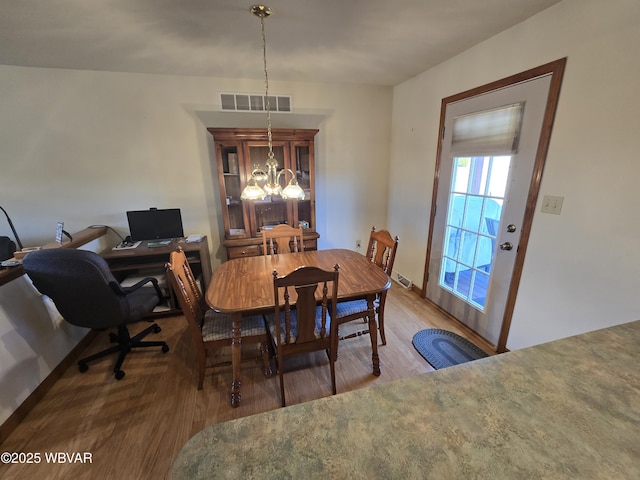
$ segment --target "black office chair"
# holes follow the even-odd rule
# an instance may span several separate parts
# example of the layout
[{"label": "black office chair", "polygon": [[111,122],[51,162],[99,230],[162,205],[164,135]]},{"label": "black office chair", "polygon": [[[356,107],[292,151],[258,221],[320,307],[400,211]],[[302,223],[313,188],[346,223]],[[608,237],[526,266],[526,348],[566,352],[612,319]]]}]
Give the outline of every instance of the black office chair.
[{"label": "black office chair", "polygon": [[[23,260],[24,269],[38,291],[49,297],[65,320],[74,325],[95,330],[117,327],[118,333],[110,333],[110,340],[118,345],[77,361],[80,372],[85,372],[88,368],[87,363],[110,354],[120,352],[113,371],[117,380],[123,379],[125,372],[120,368],[126,356],[134,347],[162,347],[162,352],[168,352],[169,348],[164,341],[140,341],[149,334],[161,332],[160,327],[155,323],[131,338],[126,324],[139,321],[164,298],[155,278],[145,278],[131,287],[123,288],[114,277],[104,259],[94,252],[65,248],[56,248],[30,252]],[[150,283],[154,288],[144,286]]]}]

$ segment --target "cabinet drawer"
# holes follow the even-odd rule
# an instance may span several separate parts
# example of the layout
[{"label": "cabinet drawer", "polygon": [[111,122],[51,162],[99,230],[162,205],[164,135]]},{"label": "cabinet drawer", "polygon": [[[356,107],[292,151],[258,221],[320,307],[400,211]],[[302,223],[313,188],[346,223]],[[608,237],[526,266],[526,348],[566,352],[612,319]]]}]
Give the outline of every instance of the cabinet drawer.
[{"label": "cabinet drawer", "polygon": [[317,250],[317,240],[315,239],[304,239],[304,250]]},{"label": "cabinet drawer", "polygon": [[232,259],[237,258],[248,256],[257,256],[261,255],[261,246],[257,245],[250,245],[252,246],[236,247],[227,247],[227,255],[228,259]]}]

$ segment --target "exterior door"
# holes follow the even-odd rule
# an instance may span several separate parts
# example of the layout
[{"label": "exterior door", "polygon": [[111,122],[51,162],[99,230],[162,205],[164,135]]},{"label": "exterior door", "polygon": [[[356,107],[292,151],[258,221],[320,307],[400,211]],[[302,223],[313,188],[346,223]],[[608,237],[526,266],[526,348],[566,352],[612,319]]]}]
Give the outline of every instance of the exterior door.
[{"label": "exterior door", "polygon": [[496,89],[444,104],[443,132],[439,153],[426,270],[426,297],[499,349],[500,345],[506,345],[506,334],[503,329],[514,282],[514,273],[519,277],[516,260],[522,263],[524,256],[518,257],[524,234],[527,239],[532,217],[531,198],[534,208],[541,173],[540,152],[553,74],[546,73]]}]

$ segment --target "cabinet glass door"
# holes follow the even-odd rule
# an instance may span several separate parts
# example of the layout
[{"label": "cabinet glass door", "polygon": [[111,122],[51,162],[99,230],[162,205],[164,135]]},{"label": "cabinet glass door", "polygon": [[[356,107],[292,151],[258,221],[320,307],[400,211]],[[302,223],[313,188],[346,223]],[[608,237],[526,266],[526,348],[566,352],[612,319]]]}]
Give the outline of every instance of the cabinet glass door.
[{"label": "cabinet glass door", "polygon": [[246,213],[240,198],[242,187],[240,172],[240,160],[237,146],[221,146],[221,155],[222,161],[221,165],[222,171],[225,201],[221,208],[226,208],[228,221],[228,231],[230,236],[246,236],[248,232],[248,223]]},{"label": "cabinet glass door", "polygon": [[294,155],[292,168],[295,172],[298,183],[305,193],[305,199],[296,201],[296,220],[297,224],[293,227],[301,226],[304,228],[315,228],[312,216],[312,202],[313,202],[311,189],[313,172],[311,170],[310,154],[311,155],[309,144],[296,145],[293,146]]},{"label": "cabinet glass door", "polygon": [[[289,223],[289,215],[287,202],[283,200],[280,196],[268,196],[261,200],[255,200],[251,202],[253,211],[254,226],[255,230],[254,235],[260,235],[263,229],[268,229],[278,224]],[[249,169],[259,168],[266,171],[266,162],[268,158],[268,146],[261,142],[259,143],[250,143],[248,146]],[[288,150],[284,144],[274,142],[272,146],[275,158],[278,164],[277,170],[279,171],[288,166],[286,160],[288,154]],[[280,184],[283,189],[286,185],[286,178],[288,178],[288,174],[283,174],[280,178]],[[262,187],[264,182],[259,182]]]}]

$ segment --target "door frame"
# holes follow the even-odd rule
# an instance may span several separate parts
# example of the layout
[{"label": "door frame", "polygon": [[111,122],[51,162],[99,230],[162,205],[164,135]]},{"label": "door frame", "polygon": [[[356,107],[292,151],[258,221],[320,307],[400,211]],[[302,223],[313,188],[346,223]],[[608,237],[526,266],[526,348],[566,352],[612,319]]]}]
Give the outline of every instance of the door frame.
[{"label": "door frame", "polygon": [[[567,58],[565,57],[554,61],[514,75],[444,98],[441,104],[440,120],[431,206],[425,267],[423,278],[423,287],[421,291],[421,297],[426,299],[427,285],[429,278],[429,268],[439,180],[440,164],[445,116],[447,105],[452,103],[500,89],[544,75],[551,75],[551,81],[541,130],[536,155],[533,171],[528,193],[519,244],[517,249],[512,279],[509,289],[498,343],[495,347],[495,352],[500,353],[506,351],[506,345],[519,286],[542,177],[547,155],[564,72]],[[440,307],[430,302],[442,311]]]}]

